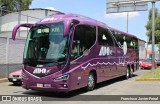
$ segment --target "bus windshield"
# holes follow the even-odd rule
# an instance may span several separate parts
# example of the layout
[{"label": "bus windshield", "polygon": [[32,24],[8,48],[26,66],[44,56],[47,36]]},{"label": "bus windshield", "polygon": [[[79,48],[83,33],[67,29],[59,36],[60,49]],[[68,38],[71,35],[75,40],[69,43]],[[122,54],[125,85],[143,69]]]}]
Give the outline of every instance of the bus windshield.
[{"label": "bus windshield", "polygon": [[67,37],[63,35],[64,27],[64,23],[62,22],[57,22],[59,23],[42,24],[38,24],[34,26],[30,29],[26,44],[25,50],[24,53],[24,65],[25,63],[32,64],[37,64],[54,63],[65,62],[66,60],[67,50],[68,50],[66,45],[67,41]]}]

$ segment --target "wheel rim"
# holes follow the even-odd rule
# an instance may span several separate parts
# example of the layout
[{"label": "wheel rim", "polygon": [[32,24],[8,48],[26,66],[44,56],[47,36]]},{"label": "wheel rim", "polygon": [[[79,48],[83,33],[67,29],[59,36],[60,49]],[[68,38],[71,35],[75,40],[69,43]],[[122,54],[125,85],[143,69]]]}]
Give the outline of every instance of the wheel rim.
[{"label": "wheel rim", "polygon": [[129,69],[127,69],[126,76],[128,79],[129,77]]},{"label": "wheel rim", "polygon": [[91,73],[88,78],[88,87],[90,87],[90,88],[94,87],[94,77]]},{"label": "wheel rim", "polygon": [[130,77],[132,77],[133,73],[133,69],[131,67],[130,72]]}]

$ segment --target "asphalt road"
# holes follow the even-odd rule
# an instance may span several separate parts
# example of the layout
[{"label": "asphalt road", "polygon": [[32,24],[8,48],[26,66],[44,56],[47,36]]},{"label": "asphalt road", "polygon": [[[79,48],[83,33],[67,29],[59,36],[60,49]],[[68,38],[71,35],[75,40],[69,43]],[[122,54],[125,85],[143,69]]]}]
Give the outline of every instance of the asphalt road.
[{"label": "asphalt road", "polygon": [[[0,83],[0,95],[26,95],[33,96],[44,97],[47,99],[51,99],[54,101],[48,101],[47,100],[47,104],[55,103],[54,104],[60,103],[58,104],[76,104],[74,103],[79,104],[77,103],[84,104],[94,103],[98,104],[100,102],[98,101],[77,101],[73,101],[67,100],[69,101],[62,101],[65,99],[70,99],[75,98],[80,96],[85,97],[85,100],[89,98],[86,97],[91,97],[90,95],[160,95],[160,81],[135,81],[135,78],[140,75],[144,73],[149,70],[140,70],[135,72],[133,78],[126,80],[123,78],[118,78],[101,83],[99,83],[96,87],[94,91],[90,91],[88,92],[83,89],[78,90],[70,92],[69,94],[60,93],[50,92],[44,92],[29,90],[22,89],[21,86],[14,86],[12,83],[8,82]],[[101,101],[101,102],[106,104],[107,102],[110,104],[120,103],[124,104],[129,103],[129,104],[136,103],[133,101]],[[159,102],[155,101],[136,101],[137,104],[156,104]],[[22,103],[22,102],[7,102],[7,103],[7,104],[9,103],[13,104]],[[46,103],[46,101],[42,101],[44,102],[31,102],[35,104],[38,103],[42,103],[42,104]],[[96,97],[102,97],[100,96],[95,96],[95,99],[92,100],[96,100]],[[28,102],[23,102],[24,103],[28,104]],[[6,103],[6,102],[1,102],[2,103]]]}]

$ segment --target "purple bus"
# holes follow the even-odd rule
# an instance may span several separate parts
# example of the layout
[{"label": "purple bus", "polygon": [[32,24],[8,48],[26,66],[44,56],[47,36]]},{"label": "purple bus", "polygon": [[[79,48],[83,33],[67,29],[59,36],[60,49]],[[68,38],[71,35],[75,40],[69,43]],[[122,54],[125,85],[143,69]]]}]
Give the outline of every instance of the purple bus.
[{"label": "purple bus", "polygon": [[110,27],[100,22],[90,18],[83,16],[75,14],[65,13],[59,13],[57,14],[51,15],[41,20],[35,24],[19,24],[15,26],[12,32],[12,38],[15,39],[17,30],[21,27],[26,27],[30,28],[26,42],[24,52],[22,77],[23,83],[22,87],[26,89],[39,90],[51,91],[66,92],[84,87],[88,90],[93,90],[97,83],[118,77],[123,76],[127,78],[132,77],[134,71],[135,71],[139,68],[139,64],[138,38],[132,35],[120,31]]}]

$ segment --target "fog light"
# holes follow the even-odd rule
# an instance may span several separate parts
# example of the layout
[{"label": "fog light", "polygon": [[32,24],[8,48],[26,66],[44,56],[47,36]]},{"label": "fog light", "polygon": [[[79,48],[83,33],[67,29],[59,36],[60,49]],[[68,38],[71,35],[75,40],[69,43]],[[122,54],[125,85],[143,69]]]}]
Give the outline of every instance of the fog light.
[{"label": "fog light", "polygon": [[23,74],[22,73],[22,77],[21,75],[22,79],[28,80],[28,77]]},{"label": "fog light", "polygon": [[68,86],[69,85],[65,84],[60,85],[65,88],[68,88]]}]

